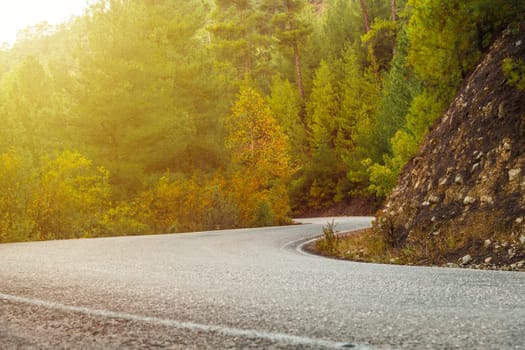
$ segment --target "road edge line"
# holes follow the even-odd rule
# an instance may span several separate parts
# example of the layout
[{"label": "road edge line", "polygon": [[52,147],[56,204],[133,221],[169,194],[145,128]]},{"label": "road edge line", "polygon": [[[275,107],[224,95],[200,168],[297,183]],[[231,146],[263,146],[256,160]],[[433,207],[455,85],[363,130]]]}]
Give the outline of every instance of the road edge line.
[{"label": "road edge line", "polygon": [[191,331],[216,332],[227,336],[242,337],[250,339],[263,339],[283,344],[296,345],[303,345],[337,349],[344,348],[351,348],[361,350],[372,350],[367,346],[359,344],[339,342],[315,338],[311,338],[283,333],[276,333],[218,325],[211,325],[149,316],[145,316],[122,312],[67,305],[54,302],[37,299],[23,297],[2,293],[0,291],[0,299],[6,300],[12,302],[40,307],[56,310],[63,312],[71,312],[90,316],[107,318],[122,319],[138,322],[181,329]]}]

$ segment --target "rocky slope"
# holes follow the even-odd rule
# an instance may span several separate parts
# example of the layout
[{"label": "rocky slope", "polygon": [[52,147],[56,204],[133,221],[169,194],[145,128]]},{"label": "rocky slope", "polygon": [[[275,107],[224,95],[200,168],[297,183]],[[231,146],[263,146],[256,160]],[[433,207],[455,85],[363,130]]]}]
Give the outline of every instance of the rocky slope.
[{"label": "rocky slope", "polygon": [[387,200],[384,208],[378,215],[376,226],[383,234],[391,246],[399,248],[419,262],[437,264],[456,263],[461,265],[521,269],[525,264],[525,92],[511,85],[501,68],[504,58],[524,59],[525,55],[525,22],[510,28],[496,41],[477,67],[464,82],[455,99],[441,119],[436,122],[417,155],[404,169],[396,187]]}]

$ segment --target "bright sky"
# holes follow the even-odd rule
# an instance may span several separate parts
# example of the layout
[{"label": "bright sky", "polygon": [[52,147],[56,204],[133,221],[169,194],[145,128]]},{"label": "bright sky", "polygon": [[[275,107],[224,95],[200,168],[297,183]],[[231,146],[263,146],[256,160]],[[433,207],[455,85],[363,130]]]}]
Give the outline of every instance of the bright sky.
[{"label": "bright sky", "polygon": [[73,15],[78,15],[82,14],[83,9],[87,7],[87,0],[0,0],[0,45],[5,42],[11,45],[14,43],[18,31],[32,25],[45,21],[51,24],[58,24],[67,20]]}]

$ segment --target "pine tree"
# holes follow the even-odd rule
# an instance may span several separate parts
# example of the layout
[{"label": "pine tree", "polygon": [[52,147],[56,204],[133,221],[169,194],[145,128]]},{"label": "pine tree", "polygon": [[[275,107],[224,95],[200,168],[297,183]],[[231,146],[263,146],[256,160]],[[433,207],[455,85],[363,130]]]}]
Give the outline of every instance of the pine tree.
[{"label": "pine tree", "polygon": [[215,0],[216,7],[212,15],[212,24],[207,27],[211,34],[211,46],[220,61],[232,66],[236,73],[238,82],[248,76],[256,80],[267,80],[269,62],[271,57],[269,47],[270,43],[268,35],[265,33],[267,24],[265,23],[263,14],[259,11],[257,1],[251,0]]},{"label": "pine tree", "polygon": [[73,91],[78,117],[71,121],[84,149],[94,158],[99,160],[112,171],[112,184],[121,189],[115,193],[121,197],[137,193],[141,187],[146,172],[160,168],[164,171],[176,157],[184,152],[190,141],[190,136],[196,133],[194,106],[192,102],[195,94],[192,88],[190,77],[195,76],[195,68],[192,64],[193,52],[201,45],[196,34],[204,22],[204,13],[197,8],[189,11],[196,3],[188,2],[183,5],[167,1],[153,3],[145,1],[126,2],[114,1],[102,1],[92,6],[88,16],[84,17],[85,38],[80,42],[79,67],[76,90]]},{"label": "pine tree", "polygon": [[305,93],[303,81],[302,64],[302,50],[312,30],[311,26],[302,17],[302,13],[305,8],[310,8],[311,4],[304,0],[264,0],[262,7],[267,14],[271,16],[270,21],[273,35],[275,38],[279,49],[283,54],[286,57],[291,55],[295,70],[295,75],[298,92],[303,101],[305,97]]}]

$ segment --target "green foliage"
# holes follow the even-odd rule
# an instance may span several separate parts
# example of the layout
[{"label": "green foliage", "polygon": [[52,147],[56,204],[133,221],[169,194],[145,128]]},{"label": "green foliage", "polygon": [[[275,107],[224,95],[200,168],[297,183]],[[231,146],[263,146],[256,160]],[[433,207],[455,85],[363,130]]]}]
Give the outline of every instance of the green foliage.
[{"label": "green foliage", "polygon": [[435,88],[446,100],[455,90],[471,68],[478,60],[481,54],[489,45],[493,35],[502,30],[525,10],[525,4],[519,0],[494,1],[490,0],[474,0],[462,1],[456,0],[444,2],[437,0],[426,1],[418,0],[410,0],[411,15],[408,30],[411,46],[409,54],[409,59],[420,79]]},{"label": "green foliage", "polygon": [[398,35],[397,45],[394,56],[391,63],[391,68],[383,79],[383,86],[377,106],[375,117],[376,121],[373,132],[377,149],[376,154],[391,155],[392,149],[390,141],[397,131],[404,126],[407,113],[414,98],[421,93],[421,87],[419,82],[415,77],[412,69],[408,64],[407,58],[408,52],[408,38],[404,29]]},{"label": "green foliage", "polygon": [[0,193],[0,242],[18,241],[30,238],[28,233],[32,231],[33,223],[27,212],[31,199],[31,195],[35,185],[32,181],[32,176],[29,163],[19,154],[12,150],[0,155],[0,187],[2,190]]},{"label": "green foliage", "polygon": [[346,91],[347,111],[351,114],[355,124],[352,130],[352,138],[355,146],[345,155],[344,160],[348,167],[347,176],[348,180],[353,184],[353,193],[361,193],[368,183],[368,177],[366,169],[362,164],[364,160],[371,159],[376,159],[379,157],[378,152],[377,141],[374,136],[374,130],[376,123],[373,117],[379,96],[381,86],[376,74],[369,70],[363,73],[357,80],[349,81]]},{"label": "green foliage", "polygon": [[262,6],[262,8],[270,18],[270,30],[279,53],[285,58],[292,62],[295,69],[295,79],[300,97],[304,100],[305,96],[303,78],[302,58],[305,47],[312,32],[311,20],[305,15],[305,11],[311,11],[312,7],[308,1],[304,0],[264,0]]},{"label": "green foliage", "polygon": [[270,37],[267,31],[267,25],[264,14],[260,10],[256,1],[215,0],[215,9],[212,14],[212,24],[207,27],[210,32],[211,48],[216,54],[221,63],[226,65],[226,71],[231,67],[236,73],[236,78],[239,82],[246,76],[250,76],[265,87],[271,75],[269,68],[271,58],[270,47]]},{"label": "green foliage", "polygon": [[96,234],[99,220],[109,207],[110,188],[109,183],[109,174],[107,170],[101,167],[94,167],[92,162],[77,152],[65,151],[53,158],[45,157],[36,179],[36,188],[33,194],[33,200],[30,207],[32,220],[34,221],[33,235],[41,239],[61,239],[73,237],[82,237]]},{"label": "green foliage", "polygon": [[[462,80],[477,61],[490,42],[493,35],[503,28],[525,10],[525,4],[511,0],[499,3],[490,1],[427,1],[409,0],[410,16],[406,31],[402,31],[390,72],[388,73],[376,117],[375,133],[380,141],[378,148],[383,155],[381,159],[373,158],[367,163],[370,183],[368,189],[377,195],[388,195],[395,184],[395,180],[406,162],[415,155],[430,126],[444,111]],[[384,144],[385,140],[390,140],[390,145]]]},{"label": "green foliage", "polygon": [[358,41],[362,33],[362,28],[361,13],[356,2],[341,0],[334,0],[329,2],[329,5],[325,13],[325,17],[323,22],[321,38],[322,51],[328,57],[339,57],[345,49],[345,45],[352,46],[352,44]]},{"label": "green foliage", "polygon": [[[362,12],[359,1],[335,0],[330,0],[327,5],[322,28],[321,43],[322,50],[319,50],[328,57],[340,58],[347,47],[353,47],[361,45],[361,37],[364,33]],[[389,2],[385,1],[365,1],[367,10],[371,23],[378,22],[390,18],[390,11]],[[404,6],[404,1],[398,2],[398,7]]]},{"label": "green foliage", "polygon": [[307,106],[309,127],[312,132],[312,142],[315,148],[322,143],[326,143],[331,148],[335,147],[336,139],[339,129],[338,120],[341,106],[335,84],[335,79],[327,63],[322,61],[317,71],[314,79],[312,91]]},{"label": "green foliage", "polygon": [[502,68],[504,73],[508,79],[508,83],[515,86],[518,90],[525,90],[525,60],[521,59],[514,60],[514,59],[509,58],[504,59]]},{"label": "green foliage", "polygon": [[310,165],[305,168],[306,185],[310,187],[302,190],[308,193],[308,205],[312,207],[322,207],[333,200],[337,195],[344,195],[337,192],[340,181],[344,181],[345,168],[342,159],[342,151],[344,146],[351,142],[347,137],[350,132],[348,128],[349,120],[342,116],[340,90],[334,75],[327,63],[322,61],[316,73],[311,94],[307,106],[307,124],[311,131],[310,146],[312,153],[312,160]]},{"label": "green foliage", "polygon": [[271,93],[268,99],[268,104],[277,122],[282,128],[288,139],[290,147],[290,154],[294,162],[300,163],[304,163],[309,150],[306,143],[306,129],[303,121],[301,117],[301,101],[297,91],[288,80],[282,80],[279,76],[275,76],[272,82]]},{"label": "green foliage", "polygon": [[153,232],[152,228],[145,222],[143,206],[133,202],[130,203],[122,202],[104,212],[100,220],[98,232],[91,234],[92,237],[103,236],[141,235],[145,234],[149,234]]},{"label": "green foliage", "polygon": [[326,226],[323,226],[323,238],[317,241],[317,247],[323,252],[331,255],[337,252],[339,243],[339,237],[337,236],[336,225],[332,219],[332,222],[328,222]]},{"label": "green foliage", "polygon": [[386,197],[395,186],[398,175],[399,175],[400,169],[392,164],[391,159],[387,158],[385,162],[386,165],[382,165],[377,163],[371,165],[366,161],[363,162],[363,166],[366,166],[369,173],[370,183],[368,190],[374,194],[379,197]]},{"label": "green foliage", "polygon": [[389,69],[392,60],[395,44],[396,46],[397,27],[396,23],[389,20],[377,19],[379,20],[374,21],[369,32],[368,32],[362,36],[362,41],[368,49],[368,55],[371,65],[378,71],[385,71]]},{"label": "green foliage", "polygon": [[[211,120],[210,111],[202,112],[200,107],[210,106],[211,89],[216,83],[196,34],[204,23],[204,13],[196,0],[178,4],[164,1],[153,3],[145,1],[125,2],[113,2],[101,1],[92,7],[88,16],[84,17],[83,28],[87,31],[86,40],[80,41],[78,54],[79,68],[74,96],[78,117],[71,120],[75,130],[74,135],[79,135],[82,142],[79,146],[101,161],[112,171],[112,184],[118,186],[120,198],[140,192],[142,179],[149,171],[163,171],[168,168],[176,168],[172,157],[184,155],[197,137],[218,128]],[[201,106],[195,103],[195,90],[197,86],[205,103]]]},{"label": "green foliage", "polygon": [[[137,0],[129,1],[94,0],[85,14],[58,26],[42,24],[24,29],[13,47],[0,48],[0,177],[0,241],[171,232],[286,223],[291,209],[298,213],[310,208],[323,208],[360,194],[381,197],[389,195],[404,164],[416,153],[431,124],[442,114],[463,78],[470,70],[496,34],[525,11],[522,0],[477,0],[459,1],[417,0],[397,1],[398,20],[391,22],[390,1],[364,0],[372,28],[364,34],[361,2],[337,0],[323,2],[322,11],[307,0],[211,1],[192,0],[184,2]],[[523,59],[507,59],[502,67],[510,83],[523,89]]]},{"label": "green foliage", "polygon": [[30,151],[33,156],[37,158],[42,155],[42,148],[55,147],[58,143],[54,136],[57,125],[53,114],[54,102],[52,83],[50,78],[36,57],[28,56],[20,63],[16,65],[7,73],[2,82],[1,91],[1,99],[3,103],[3,117],[4,121],[2,133],[5,139],[0,142],[0,148],[4,151],[14,146],[20,147]]}]

